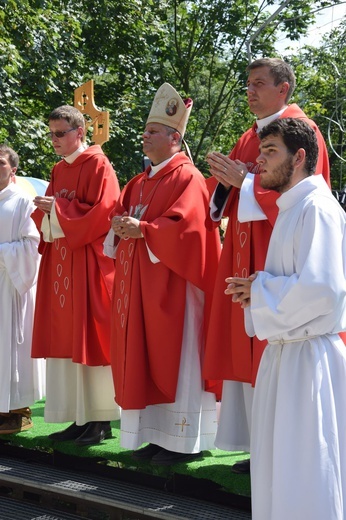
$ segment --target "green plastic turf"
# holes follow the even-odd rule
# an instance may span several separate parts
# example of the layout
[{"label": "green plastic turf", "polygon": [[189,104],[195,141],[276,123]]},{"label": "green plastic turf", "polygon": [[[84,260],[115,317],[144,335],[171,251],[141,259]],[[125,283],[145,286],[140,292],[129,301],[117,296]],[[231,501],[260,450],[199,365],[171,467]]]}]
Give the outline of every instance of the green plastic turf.
[{"label": "green plastic turf", "polygon": [[47,437],[51,433],[62,430],[71,423],[52,424],[44,422],[44,410],[45,400],[36,402],[32,408],[34,427],[26,431],[9,435],[1,435],[0,439],[7,441],[14,446],[21,446],[28,449],[34,449],[49,452],[53,450],[70,455],[100,459],[110,466],[126,469],[163,477],[169,477],[174,473],[202,479],[206,479],[215,482],[222,490],[239,495],[250,496],[250,475],[239,475],[231,472],[231,466],[236,462],[249,457],[249,453],[241,452],[228,452],[217,449],[203,452],[203,458],[189,463],[182,463],[167,467],[154,466],[147,462],[137,462],[131,457],[132,451],[121,448],[119,444],[119,431],[120,421],[111,422],[113,437],[95,446],[77,447],[73,441],[63,442],[52,441]]}]

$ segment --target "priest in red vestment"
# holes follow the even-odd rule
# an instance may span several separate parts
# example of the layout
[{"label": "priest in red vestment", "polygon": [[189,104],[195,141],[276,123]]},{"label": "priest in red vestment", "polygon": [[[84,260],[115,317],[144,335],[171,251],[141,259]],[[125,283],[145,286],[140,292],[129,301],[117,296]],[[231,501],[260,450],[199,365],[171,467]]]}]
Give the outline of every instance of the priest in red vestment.
[{"label": "priest in red vestment", "polygon": [[[111,229],[105,244],[105,253],[116,256],[117,275],[113,295],[113,314],[114,334],[112,346],[112,362],[116,401],[121,407],[121,446],[135,450],[134,458],[150,460],[152,464],[168,465],[200,457],[202,451],[213,448],[216,431],[216,395],[205,391],[201,373],[205,336],[220,247],[218,230],[207,231],[205,222],[209,207],[209,194],[205,179],[181,149],[185,129],[192,106],[192,99],[183,100],[172,86],[165,82],[156,93],[143,136],[143,151],[151,162],[150,166],[126,185],[113,213]],[[137,450],[143,443],[150,444]]]},{"label": "priest in red vestment", "polygon": [[50,182],[44,197],[36,197],[34,201],[37,208],[32,216],[41,234],[39,250],[42,255],[39,273],[33,337],[32,356],[47,358],[47,389],[45,411],[45,421],[60,423],[74,421],[67,429],[49,435],[54,441],[74,440],[80,446],[98,443],[111,435],[110,420],[119,419],[119,410],[114,401],[114,391],[110,365],[111,295],[115,271],[114,261],[103,256],[103,242],[109,227],[108,215],[118,198],[120,193],[117,177],[110,162],[98,145],[87,147],[84,140],[85,124],[83,115],[74,107],[63,106],[54,110],[49,117],[49,135],[56,153],[63,158],[53,168]]},{"label": "priest in red vestment", "polygon": [[[262,189],[259,182],[257,158],[259,154],[259,144],[258,131],[275,119],[291,117],[303,119],[315,130],[318,141],[319,153],[316,174],[321,173],[330,186],[328,153],[324,140],[316,124],[295,104],[287,104],[295,87],[295,78],[292,68],[285,62],[276,58],[264,58],[254,61],[248,68],[247,92],[249,108],[258,118],[252,127],[243,134],[228,157],[215,152],[208,156],[210,170],[218,184],[212,198],[210,215],[215,225],[219,225],[221,217],[229,218],[215,286],[203,373],[206,378],[223,381],[221,408],[216,444],[219,448],[230,451],[249,451],[253,390],[259,364],[266,342],[247,336],[243,322],[243,312],[240,306],[233,305],[230,297],[224,294],[226,287],[225,279],[229,276],[246,277],[257,270],[263,270],[270,237],[278,212],[276,201],[278,194],[273,191]],[[249,461],[233,466],[235,472],[249,472]]]}]

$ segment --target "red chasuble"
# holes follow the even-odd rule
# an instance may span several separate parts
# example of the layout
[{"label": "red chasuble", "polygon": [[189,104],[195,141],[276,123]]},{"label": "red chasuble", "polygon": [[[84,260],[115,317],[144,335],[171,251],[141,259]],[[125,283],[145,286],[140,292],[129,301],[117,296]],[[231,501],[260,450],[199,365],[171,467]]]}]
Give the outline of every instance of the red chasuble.
[{"label": "red chasuble", "polygon": [[[255,384],[256,377],[260,359],[267,342],[247,337],[244,326],[244,312],[240,305],[232,303],[231,297],[223,293],[226,288],[225,279],[230,276],[246,277],[258,270],[263,270],[272,229],[277,216],[278,210],[276,203],[279,194],[273,191],[261,189],[259,174],[255,178],[254,191],[255,197],[262,210],[267,216],[267,220],[242,223],[238,222],[239,189],[232,188],[224,213],[229,219],[217,276],[211,313],[203,374],[207,379],[232,380]],[[255,159],[259,156],[259,139],[256,132],[256,124],[242,135],[230,155],[231,160],[238,159],[246,164],[249,172],[258,173],[258,166]],[[291,117],[304,119],[316,132],[319,148],[319,155],[316,173],[322,173],[326,181],[330,186],[328,153],[322,136],[316,124],[306,116],[296,104],[292,104],[283,113],[280,118]]]},{"label": "red chasuble", "polygon": [[[42,256],[38,281],[32,352],[32,357],[57,358],[71,358],[74,362],[92,366],[102,366],[110,363],[110,330],[111,294],[115,272],[113,260],[103,255],[103,242],[109,228],[108,216],[120,194],[119,184],[112,166],[100,147],[96,145],[88,148],[70,165],[62,159],[53,169],[50,183],[45,194],[56,196],[55,205],[57,217],[65,236],[50,243],[43,241],[41,236],[40,249]],[[42,211],[37,209],[32,216],[39,230],[44,215]]]},{"label": "red chasuble", "polygon": [[[130,215],[140,217],[143,239],[120,240],[116,252],[116,265],[117,273],[113,298],[113,314],[114,335],[112,343],[112,362],[116,401],[124,409],[142,409],[148,405],[174,402],[178,378],[183,331],[187,281],[203,291],[206,299],[205,315],[208,316],[220,249],[220,242],[218,230],[207,231],[205,224],[206,216],[209,210],[209,196],[205,179],[182,151],[153,177],[148,177],[150,168],[130,181],[124,189],[113,214],[122,215],[125,211]],[[148,248],[157,259],[156,264],[150,259]],[[202,331],[206,322],[198,325]]]}]

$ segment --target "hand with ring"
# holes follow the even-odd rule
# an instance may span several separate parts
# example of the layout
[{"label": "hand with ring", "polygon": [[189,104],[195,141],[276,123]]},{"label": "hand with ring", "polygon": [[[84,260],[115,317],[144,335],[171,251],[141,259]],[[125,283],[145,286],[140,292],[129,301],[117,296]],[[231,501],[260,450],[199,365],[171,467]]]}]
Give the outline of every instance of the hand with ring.
[{"label": "hand with ring", "polygon": [[222,184],[227,188],[233,186],[239,188],[241,188],[243,182],[247,172],[247,168],[245,164],[238,160],[232,160],[227,156],[218,152],[212,152],[208,154],[207,159],[206,159],[210,167],[210,173],[215,177],[218,182]]}]

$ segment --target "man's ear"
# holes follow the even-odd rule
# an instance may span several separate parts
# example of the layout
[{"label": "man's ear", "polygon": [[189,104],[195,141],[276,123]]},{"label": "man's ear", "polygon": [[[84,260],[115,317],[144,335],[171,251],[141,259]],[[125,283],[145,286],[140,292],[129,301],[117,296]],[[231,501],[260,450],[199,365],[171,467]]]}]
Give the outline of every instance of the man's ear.
[{"label": "man's ear", "polygon": [[175,143],[179,142],[180,136],[179,132],[176,131],[176,133],[175,131],[172,135],[171,133],[172,137],[172,141],[176,142]]},{"label": "man's ear", "polygon": [[285,98],[287,97],[287,93],[288,93],[290,86],[288,82],[283,82],[281,85],[280,90],[280,94],[283,94]]},{"label": "man's ear", "polygon": [[294,162],[294,166],[299,167],[303,166],[305,162],[306,157],[306,153],[305,149],[301,148],[296,152]]},{"label": "man's ear", "polygon": [[77,135],[79,139],[81,139],[83,142],[85,139],[85,131],[82,127],[78,127],[77,131]]}]

